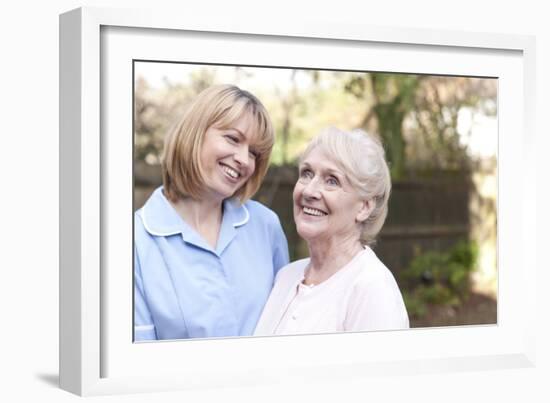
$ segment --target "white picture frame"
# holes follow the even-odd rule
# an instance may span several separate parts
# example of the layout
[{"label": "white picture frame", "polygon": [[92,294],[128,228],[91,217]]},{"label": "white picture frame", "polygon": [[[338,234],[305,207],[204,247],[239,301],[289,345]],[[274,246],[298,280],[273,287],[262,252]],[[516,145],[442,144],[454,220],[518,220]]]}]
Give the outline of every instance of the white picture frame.
[{"label": "white picture frame", "polygon": [[[292,22],[283,25],[242,19],[206,20],[183,14],[145,10],[120,10],[96,8],[82,8],[60,15],[60,386],[78,395],[90,395],[294,382],[298,373],[300,379],[344,379],[361,376],[526,367],[534,365],[535,321],[524,312],[534,312],[536,270],[534,245],[527,234],[535,232],[534,201],[534,143],[535,41],[527,36],[373,27],[358,25]],[[131,168],[131,134],[116,137],[114,130],[126,131],[131,119],[126,89],[132,86],[131,77],[121,88],[113,84],[127,73],[127,60],[142,58],[149,51],[160,59],[188,34],[187,55],[204,47],[243,43],[273,50],[252,52],[257,64],[273,65],[282,46],[296,59],[308,47],[312,61],[322,48],[334,56],[324,68],[344,63],[348,67],[368,51],[375,55],[371,69],[383,69],[394,62],[393,71],[419,73],[499,76],[499,193],[498,214],[499,310],[497,326],[414,329],[406,331],[164,342],[132,344],[131,313],[128,307],[132,286],[127,280],[132,271],[110,270],[116,263],[131,268],[131,214],[116,214],[131,207],[131,180],[126,169]],[[236,56],[221,49],[209,61],[234,63]],[[116,101],[118,111],[105,110],[105,103]],[[117,123],[109,120],[112,115],[126,116]],[[139,47],[126,46],[139,36]],[[120,295],[120,304],[111,296]],[[232,50],[239,46],[224,46]]]}]

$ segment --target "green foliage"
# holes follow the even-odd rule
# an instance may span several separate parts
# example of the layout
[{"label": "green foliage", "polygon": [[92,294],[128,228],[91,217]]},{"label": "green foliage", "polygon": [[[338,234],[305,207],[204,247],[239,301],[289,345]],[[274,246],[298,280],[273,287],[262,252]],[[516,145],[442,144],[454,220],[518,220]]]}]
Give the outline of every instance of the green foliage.
[{"label": "green foliage", "polygon": [[192,99],[201,91],[210,85],[210,73],[200,70],[190,77],[191,82],[187,85],[179,83],[175,84],[165,80],[162,88],[153,88],[140,76],[136,81],[134,92],[134,130],[135,158],[139,161],[144,161],[151,165],[158,165],[166,134],[171,126],[175,124],[188,103]]},{"label": "green foliage", "polygon": [[368,129],[370,119],[375,116],[377,127],[376,131],[380,134],[386,149],[386,155],[390,168],[392,179],[398,179],[404,176],[405,168],[405,142],[403,132],[403,123],[406,116],[414,107],[415,94],[421,80],[421,76],[413,75],[378,73],[352,75],[345,84],[343,89],[369,105],[367,115],[363,120],[363,128]]},{"label": "green foliage", "polygon": [[396,181],[419,171],[432,173],[441,169],[463,171],[469,169],[474,162],[459,130],[459,114],[463,117],[467,114],[481,113],[487,116],[496,116],[496,84],[494,80],[459,77],[430,76],[409,74],[379,73],[355,73],[347,76],[342,89],[351,95],[364,105],[364,113],[360,127],[379,134],[383,140],[392,177]]},{"label": "green foliage", "polygon": [[413,74],[271,69],[227,66],[206,66],[181,64],[181,77],[169,76],[160,84],[148,79],[150,73],[136,74],[134,131],[135,159],[151,165],[158,165],[165,135],[178,119],[188,103],[203,89],[214,83],[233,83],[257,95],[269,111],[276,133],[271,162],[274,166],[294,162],[309,140],[329,125],[345,130],[361,128],[382,137],[393,180],[417,175],[419,171],[431,173],[447,169],[459,170],[469,164],[469,156],[458,132],[459,114],[492,115],[496,113],[496,80],[488,79],[417,75]]},{"label": "green foliage", "polygon": [[409,314],[415,317],[421,317],[426,314],[429,305],[437,305],[456,306],[460,304],[468,297],[470,290],[470,275],[474,268],[478,253],[477,246],[474,242],[461,241],[446,252],[429,251],[415,257],[411,262],[408,268],[400,274],[400,280],[406,287],[404,298]]}]

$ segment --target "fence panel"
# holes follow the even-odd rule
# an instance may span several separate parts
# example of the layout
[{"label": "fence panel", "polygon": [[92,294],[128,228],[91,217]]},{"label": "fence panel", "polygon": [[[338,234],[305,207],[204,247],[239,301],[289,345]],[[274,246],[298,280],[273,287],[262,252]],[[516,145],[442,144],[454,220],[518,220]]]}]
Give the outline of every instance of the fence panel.
[{"label": "fence panel", "polygon": [[[374,249],[383,262],[396,274],[407,266],[412,258],[422,251],[447,249],[460,240],[469,238],[470,220],[469,203],[472,186],[469,173],[447,175],[443,174],[436,178],[394,181],[390,200],[388,217],[375,245]],[[268,206],[278,214],[288,240],[292,260],[308,256],[307,246],[296,232],[293,219],[292,204],[292,192],[297,179],[297,168],[292,166],[283,166],[270,169],[259,191],[254,198]],[[161,183],[160,169],[143,164],[137,164],[135,168],[134,209],[140,208],[154,189]]]}]

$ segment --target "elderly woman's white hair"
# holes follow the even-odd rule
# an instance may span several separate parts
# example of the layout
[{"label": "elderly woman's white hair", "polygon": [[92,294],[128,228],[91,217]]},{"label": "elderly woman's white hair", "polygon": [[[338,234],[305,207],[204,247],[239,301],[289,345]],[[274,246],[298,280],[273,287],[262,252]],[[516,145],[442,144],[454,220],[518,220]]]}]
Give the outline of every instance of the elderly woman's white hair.
[{"label": "elderly woman's white hair", "polygon": [[391,179],[389,169],[385,157],[384,149],[378,137],[359,129],[348,132],[330,126],[312,139],[300,158],[300,163],[315,147],[321,147],[336,164],[340,166],[349,181],[362,198],[374,201],[373,209],[369,216],[362,224],[361,241],[367,244],[372,244],[383,225],[388,211],[388,204],[391,188]]}]

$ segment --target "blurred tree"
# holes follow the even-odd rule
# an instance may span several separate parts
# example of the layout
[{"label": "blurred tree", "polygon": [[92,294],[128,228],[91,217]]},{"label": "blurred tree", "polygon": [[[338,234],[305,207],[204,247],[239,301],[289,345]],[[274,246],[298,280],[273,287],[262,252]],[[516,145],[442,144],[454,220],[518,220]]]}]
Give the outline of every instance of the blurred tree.
[{"label": "blurred tree", "polygon": [[417,91],[415,102],[416,106],[411,111],[405,123],[407,130],[408,157],[411,165],[416,171],[440,168],[455,170],[468,169],[476,162],[468,152],[466,142],[461,140],[461,136],[459,132],[459,119],[461,114],[467,113],[471,115],[477,112],[481,112],[486,116],[496,116],[496,80],[492,80],[463,77],[447,77],[429,76],[422,82]]},{"label": "blurred tree", "polygon": [[350,130],[358,126],[361,115],[362,107],[352,95],[342,89],[342,82],[348,77],[350,73],[341,72],[306,70],[295,70],[291,74],[287,83],[275,84],[275,91],[261,93],[260,96],[270,113],[277,134],[276,141],[272,156],[272,164],[277,165],[294,164],[308,141],[326,127],[335,126],[345,130]]},{"label": "blurred tree", "polygon": [[231,81],[257,95],[269,111],[277,134],[272,159],[274,165],[293,163],[309,139],[331,124],[345,130],[361,127],[368,131],[379,133],[384,143],[393,178],[398,179],[413,172],[433,172],[439,170],[467,168],[471,164],[463,134],[458,133],[460,116],[481,112],[486,116],[496,115],[496,80],[474,78],[385,73],[357,73],[314,70],[288,70],[287,79],[277,79],[272,82],[257,81],[261,70],[243,67],[198,66],[179,81],[165,81],[163,86],[151,88],[144,79],[138,76],[135,86],[135,142],[136,158],[153,165],[158,164],[164,136],[191,98],[205,88],[223,79]]},{"label": "blurred tree", "polygon": [[154,136],[158,128],[158,125],[154,118],[156,111],[155,104],[151,97],[149,84],[141,77],[138,77],[135,87],[134,98],[134,116],[135,146],[135,156],[137,160],[145,160],[149,154],[156,154],[157,145]]},{"label": "blurred tree", "polygon": [[296,83],[296,70],[292,70],[290,78],[291,83],[291,87],[287,94],[281,97],[281,101],[283,113],[283,120],[280,132],[281,146],[282,164],[287,164],[288,160],[288,146],[290,134],[291,120],[293,110],[299,101]]},{"label": "blurred tree", "polygon": [[401,179],[406,171],[423,169],[432,171],[436,169],[468,169],[471,162],[466,145],[461,141],[458,129],[458,118],[461,111],[468,110],[472,112],[480,110],[488,115],[496,115],[496,81],[491,80],[462,77],[426,76],[406,74],[374,73],[353,73],[343,83],[345,91],[353,95],[364,104],[363,118],[360,125],[365,130],[378,132],[384,143],[393,179]]},{"label": "blurred tree", "polygon": [[164,85],[161,89],[152,88],[144,78],[137,76],[134,94],[134,114],[135,158],[139,161],[144,161],[150,165],[159,165],[165,135],[171,126],[175,124],[190,100],[208,86],[212,85],[215,75],[215,67],[200,69],[189,77],[189,84],[173,83],[164,78]]},{"label": "blurred tree", "polygon": [[414,108],[415,93],[423,76],[411,75],[376,73],[354,75],[345,85],[345,90],[353,94],[359,99],[365,100],[366,92],[370,92],[372,100],[366,111],[361,126],[368,131],[372,118],[376,118],[377,130],[381,137],[386,148],[387,157],[393,179],[401,178],[405,171],[405,141],[403,133],[403,122],[408,113]]}]

